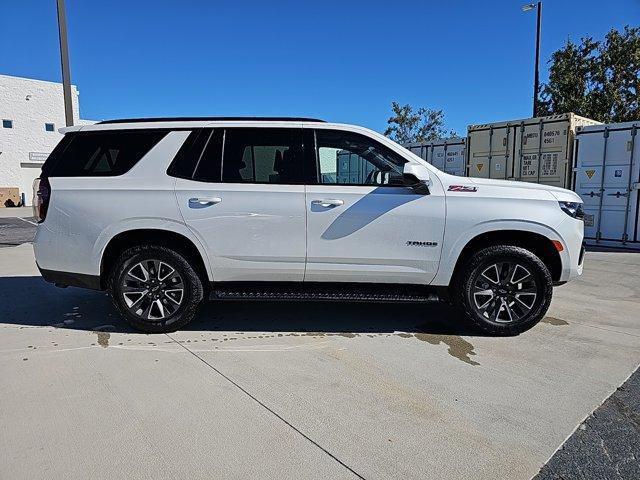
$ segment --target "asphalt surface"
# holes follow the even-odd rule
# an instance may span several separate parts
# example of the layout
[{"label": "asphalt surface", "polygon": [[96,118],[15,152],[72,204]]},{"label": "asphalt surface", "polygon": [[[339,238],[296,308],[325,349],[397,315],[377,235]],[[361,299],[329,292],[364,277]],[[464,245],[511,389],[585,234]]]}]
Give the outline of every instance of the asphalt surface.
[{"label": "asphalt surface", "polygon": [[33,241],[36,230],[36,223],[34,218],[30,216],[26,217],[14,217],[4,218],[0,217],[0,248],[20,245],[20,244]]},{"label": "asphalt surface", "polygon": [[583,422],[535,478],[539,480],[564,479],[640,479],[640,370],[636,370],[628,380],[591,415]]},{"label": "asphalt surface", "polygon": [[[384,305],[300,303],[211,303],[204,306],[193,323],[184,330],[168,335],[144,335],[132,331],[120,320],[105,293],[53,287],[39,278],[30,244],[0,249],[0,448],[0,478],[299,478],[432,478],[517,479],[534,477],[553,455],[541,478],[617,478],[598,474],[618,470],[621,478],[637,478],[630,441],[638,445],[638,430],[629,425],[637,418],[637,395],[626,386],[616,391],[640,363],[640,255],[627,253],[587,253],[584,277],[556,290],[548,317],[527,333],[511,338],[488,338],[466,326],[456,312],[444,305]],[[609,403],[601,404],[614,393],[623,416],[610,415],[600,428],[591,423]],[[584,439],[575,436],[594,431],[600,433]]]}]

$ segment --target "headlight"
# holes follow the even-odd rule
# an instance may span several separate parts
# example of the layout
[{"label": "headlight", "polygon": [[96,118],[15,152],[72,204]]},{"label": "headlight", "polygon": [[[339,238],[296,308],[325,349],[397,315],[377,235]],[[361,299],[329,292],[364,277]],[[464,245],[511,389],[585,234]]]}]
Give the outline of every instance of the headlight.
[{"label": "headlight", "polygon": [[574,218],[582,220],[584,219],[584,215],[583,204],[579,202],[567,202],[562,201],[558,202],[560,207],[565,213]]}]

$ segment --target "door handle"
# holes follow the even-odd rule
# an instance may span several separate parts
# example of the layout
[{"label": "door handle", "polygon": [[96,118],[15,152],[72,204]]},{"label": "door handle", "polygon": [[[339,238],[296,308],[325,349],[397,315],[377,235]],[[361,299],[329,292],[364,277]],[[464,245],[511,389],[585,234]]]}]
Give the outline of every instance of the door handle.
[{"label": "door handle", "polygon": [[222,202],[222,198],[218,197],[195,197],[189,199],[189,206],[194,207],[201,207],[205,206],[212,205]]},{"label": "door handle", "polygon": [[340,206],[344,204],[344,201],[340,199],[322,199],[318,200],[315,200],[311,201],[312,205],[317,205],[321,206],[325,208],[331,207]]}]

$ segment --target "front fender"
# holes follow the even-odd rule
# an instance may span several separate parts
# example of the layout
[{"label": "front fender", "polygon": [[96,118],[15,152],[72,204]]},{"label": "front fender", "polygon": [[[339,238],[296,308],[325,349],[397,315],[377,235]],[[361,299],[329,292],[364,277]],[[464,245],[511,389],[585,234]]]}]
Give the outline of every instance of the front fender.
[{"label": "front fender", "polygon": [[569,262],[567,245],[562,237],[557,230],[547,225],[527,220],[492,220],[479,223],[461,233],[454,238],[449,238],[445,232],[445,241],[441,256],[440,266],[432,284],[438,286],[449,286],[457,261],[464,248],[474,239],[479,236],[487,233],[505,231],[509,230],[536,233],[552,240],[558,240],[562,242],[564,248],[560,255],[563,266]]}]

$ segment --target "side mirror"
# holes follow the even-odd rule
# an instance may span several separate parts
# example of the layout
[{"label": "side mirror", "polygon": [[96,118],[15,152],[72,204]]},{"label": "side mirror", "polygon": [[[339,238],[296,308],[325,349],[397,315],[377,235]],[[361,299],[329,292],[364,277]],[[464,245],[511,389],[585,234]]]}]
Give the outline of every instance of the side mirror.
[{"label": "side mirror", "polygon": [[429,193],[429,187],[431,184],[430,174],[428,169],[422,165],[408,162],[404,165],[403,174],[403,181],[405,186],[413,189],[417,194],[428,195]]}]

